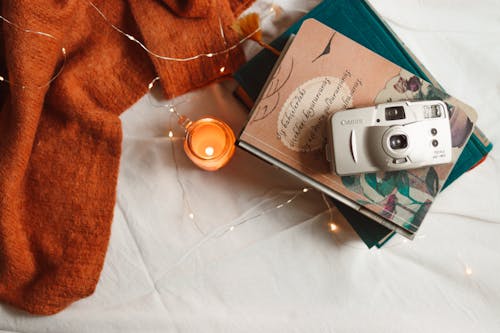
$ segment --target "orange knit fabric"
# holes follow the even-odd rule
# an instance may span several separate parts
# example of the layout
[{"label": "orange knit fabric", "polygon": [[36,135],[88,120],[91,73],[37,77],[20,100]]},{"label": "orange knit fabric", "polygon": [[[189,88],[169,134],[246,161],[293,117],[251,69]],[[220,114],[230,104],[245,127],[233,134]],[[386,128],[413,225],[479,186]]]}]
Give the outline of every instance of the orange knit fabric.
[{"label": "orange knit fabric", "polygon": [[[60,42],[23,32],[7,24],[3,24],[0,46],[0,74],[16,84],[0,85],[0,300],[30,312],[40,314],[54,314],[78,299],[91,295],[98,281],[108,244],[115,200],[117,175],[121,149],[121,125],[118,116],[146,92],[148,84],[158,72],[166,94],[171,97],[201,86],[220,77],[219,68],[224,65],[228,74],[244,61],[241,50],[236,49],[225,55],[185,62],[171,62],[151,57],[137,45],[112,29],[85,0],[0,0],[2,15],[23,28],[47,32],[57,37]],[[228,28],[235,18],[248,4],[250,0],[94,0],[94,4],[103,11],[110,20],[125,31],[143,40],[150,49],[159,54],[175,57],[186,57],[227,47],[220,33],[219,20],[223,26],[226,40],[229,45],[237,43],[237,36]],[[38,89],[32,86],[47,83],[62,62],[61,42],[67,52],[67,61],[61,74],[49,87]]]}]

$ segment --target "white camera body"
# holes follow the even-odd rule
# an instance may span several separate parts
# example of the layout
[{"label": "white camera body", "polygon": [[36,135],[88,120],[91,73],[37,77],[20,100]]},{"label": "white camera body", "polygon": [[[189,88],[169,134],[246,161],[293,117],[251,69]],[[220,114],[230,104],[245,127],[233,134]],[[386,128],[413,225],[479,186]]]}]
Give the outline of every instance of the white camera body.
[{"label": "white camera body", "polygon": [[331,115],[328,120],[327,138],[328,142],[326,152],[333,171],[342,176],[363,173],[382,171],[394,171],[448,163],[452,161],[452,154],[451,133],[447,106],[443,101],[420,101],[414,102],[406,101],[381,104],[377,106],[340,111]]}]

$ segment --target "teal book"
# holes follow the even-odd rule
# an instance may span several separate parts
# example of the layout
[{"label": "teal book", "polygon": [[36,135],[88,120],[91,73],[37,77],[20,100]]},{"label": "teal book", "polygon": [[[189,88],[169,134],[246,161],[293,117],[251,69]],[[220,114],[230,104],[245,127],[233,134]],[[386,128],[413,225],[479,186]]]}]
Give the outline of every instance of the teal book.
[{"label": "teal book", "polygon": [[[313,18],[327,25],[409,71],[437,85],[437,83],[388,28],[369,4],[364,1],[334,0],[325,0],[292,26],[284,33],[271,43],[276,49],[283,49],[290,35],[296,33],[304,20],[308,18]],[[241,68],[234,76],[239,85],[237,95],[249,105],[256,99],[260,92],[275,64],[277,57],[270,52],[264,50],[257,55]],[[376,246],[380,247],[392,236],[393,232],[349,207],[335,201],[338,209],[346,218],[368,247]],[[466,145],[465,149],[443,188],[479,162],[493,147],[478,129]]]}]

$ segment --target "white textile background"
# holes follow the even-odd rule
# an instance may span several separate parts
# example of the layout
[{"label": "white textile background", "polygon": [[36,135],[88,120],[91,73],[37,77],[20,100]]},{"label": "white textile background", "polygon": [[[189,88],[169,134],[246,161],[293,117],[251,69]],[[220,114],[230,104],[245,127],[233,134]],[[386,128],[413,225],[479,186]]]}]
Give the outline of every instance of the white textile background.
[{"label": "white textile background", "polygon": [[[34,317],[0,304],[0,332],[364,332],[500,332],[500,98],[500,1],[371,0],[373,4],[400,37],[449,93],[476,108],[479,115],[478,125],[496,146],[484,163],[464,175],[438,197],[415,240],[409,243],[396,236],[384,248],[368,250],[334,209],[333,218],[340,228],[334,233],[328,231],[329,215],[320,194],[315,191],[305,192],[281,209],[272,209],[292,196],[304,186],[295,179],[238,149],[229,166],[215,173],[204,172],[193,166],[182,151],[181,131],[167,112],[153,109],[145,97],[122,115],[124,138],[117,200],[110,244],[101,278],[95,294],[50,317]],[[193,119],[206,115],[215,115],[227,121],[238,132],[246,117],[245,109],[232,97],[233,82],[228,81],[176,98],[177,110]],[[272,39],[297,18],[313,7],[318,1],[277,0],[284,12],[280,20],[265,19],[266,38]],[[227,232],[221,232],[245,218],[257,216]],[[260,1],[252,9],[262,11],[270,5]],[[248,56],[254,55],[258,48],[247,44]],[[175,138],[170,140],[166,134],[171,127]]]}]

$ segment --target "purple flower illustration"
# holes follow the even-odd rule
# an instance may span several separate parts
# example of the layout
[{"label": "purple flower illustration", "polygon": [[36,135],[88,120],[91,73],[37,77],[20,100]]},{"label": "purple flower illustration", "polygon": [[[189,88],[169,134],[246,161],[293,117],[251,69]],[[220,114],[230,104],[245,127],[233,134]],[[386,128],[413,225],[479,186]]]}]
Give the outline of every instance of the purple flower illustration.
[{"label": "purple flower illustration", "polygon": [[395,210],[398,199],[397,200],[396,194],[392,194],[387,197],[387,200],[384,206],[384,210],[382,211],[382,215],[387,218],[390,219],[392,216]]},{"label": "purple flower illustration", "polygon": [[415,76],[414,76],[407,80],[406,85],[407,85],[407,89],[413,91],[411,92],[415,92],[419,90],[422,84],[419,78]]},{"label": "purple flower illustration", "polygon": [[464,112],[459,112],[458,108],[453,106],[449,108],[450,122],[452,138],[452,147],[461,147],[465,144],[470,133],[473,129],[473,124]]},{"label": "purple flower illustration", "polygon": [[394,89],[400,93],[404,93],[409,90],[413,92],[416,92],[421,88],[422,84],[421,80],[417,77],[413,76],[407,80],[403,79],[405,78],[400,77],[397,83],[393,85]]}]

